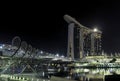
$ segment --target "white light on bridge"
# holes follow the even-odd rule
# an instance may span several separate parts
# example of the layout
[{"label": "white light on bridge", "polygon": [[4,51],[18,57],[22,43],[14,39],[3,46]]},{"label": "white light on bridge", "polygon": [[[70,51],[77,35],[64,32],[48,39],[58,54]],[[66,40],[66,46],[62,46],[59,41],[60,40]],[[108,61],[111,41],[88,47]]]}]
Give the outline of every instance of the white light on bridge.
[{"label": "white light on bridge", "polygon": [[4,47],[0,46],[0,50],[1,49]]},{"label": "white light on bridge", "polygon": [[43,51],[40,51],[41,54],[43,54]]},{"label": "white light on bridge", "polygon": [[64,58],[64,55],[60,56],[63,58]]},{"label": "white light on bridge", "polygon": [[54,56],[59,57],[59,54],[58,53]]},{"label": "white light on bridge", "polygon": [[0,44],[0,49],[2,49],[5,45],[3,43],[1,46]]},{"label": "white light on bridge", "polygon": [[4,47],[6,45],[3,44],[2,46]]},{"label": "white light on bridge", "polygon": [[95,28],[94,27],[93,32],[97,32],[98,30],[99,29]]}]

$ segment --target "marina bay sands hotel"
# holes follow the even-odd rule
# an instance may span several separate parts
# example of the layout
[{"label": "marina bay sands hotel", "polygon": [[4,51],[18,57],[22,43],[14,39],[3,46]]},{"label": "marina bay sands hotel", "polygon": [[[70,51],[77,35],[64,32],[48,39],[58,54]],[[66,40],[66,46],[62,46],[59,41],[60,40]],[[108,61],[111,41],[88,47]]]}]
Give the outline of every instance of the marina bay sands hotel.
[{"label": "marina bay sands hotel", "polygon": [[77,59],[81,59],[86,56],[97,56],[102,54],[101,43],[101,38],[102,32],[96,28],[92,29],[89,28],[82,25],[76,20],[70,16],[68,15],[64,15],[64,19],[68,24],[68,44],[67,53],[67,57],[72,60]]}]

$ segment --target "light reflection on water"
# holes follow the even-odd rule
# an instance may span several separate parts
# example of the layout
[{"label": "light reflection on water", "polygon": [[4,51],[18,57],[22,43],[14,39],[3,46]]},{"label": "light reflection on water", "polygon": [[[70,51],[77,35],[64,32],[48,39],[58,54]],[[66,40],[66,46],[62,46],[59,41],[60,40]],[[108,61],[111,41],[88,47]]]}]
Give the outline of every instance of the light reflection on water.
[{"label": "light reflection on water", "polygon": [[98,68],[94,69],[90,68],[92,69],[85,68],[79,69],[81,68],[76,68],[74,69],[71,70],[72,75],[71,73],[71,78],[72,78],[78,81],[104,81],[106,75],[119,75],[120,73],[120,68]]},{"label": "light reflection on water", "polygon": [[[86,68],[74,68],[76,69],[71,69],[69,77],[71,77],[68,79],[73,79],[77,81],[105,81],[104,78],[105,80],[105,75],[115,75],[120,74],[120,68],[98,68],[94,69],[90,68],[92,69]],[[2,80],[0,77],[0,81],[18,81],[16,80]],[[45,80],[40,80],[43,81],[47,81]]]}]

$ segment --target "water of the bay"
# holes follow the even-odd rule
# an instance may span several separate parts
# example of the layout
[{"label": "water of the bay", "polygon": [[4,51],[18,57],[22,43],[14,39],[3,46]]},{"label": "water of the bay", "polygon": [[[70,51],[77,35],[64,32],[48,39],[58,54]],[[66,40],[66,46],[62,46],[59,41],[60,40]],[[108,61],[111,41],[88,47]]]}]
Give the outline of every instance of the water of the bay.
[{"label": "water of the bay", "polygon": [[[91,68],[73,68],[75,69],[70,69],[72,70],[68,73],[71,73],[67,75],[69,76],[63,77],[69,79],[69,80],[82,81],[111,81],[106,79],[105,80],[106,76],[110,75],[117,76],[120,74],[120,68],[93,68],[95,69]],[[0,77],[0,81],[21,81],[19,80],[9,80],[1,78]],[[44,80],[41,79],[41,81],[49,81],[51,80],[46,80],[42,79]],[[62,76],[57,76],[60,77]]]},{"label": "water of the bay", "polygon": [[120,78],[119,73],[120,75],[120,68],[93,68],[95,69],[91,68],[74,68],[76,69],[72,69],[71,78],[78,81],[110,81],[109,78],[110,76],[110,79],[114,79],[114,77],[119,76]]}]

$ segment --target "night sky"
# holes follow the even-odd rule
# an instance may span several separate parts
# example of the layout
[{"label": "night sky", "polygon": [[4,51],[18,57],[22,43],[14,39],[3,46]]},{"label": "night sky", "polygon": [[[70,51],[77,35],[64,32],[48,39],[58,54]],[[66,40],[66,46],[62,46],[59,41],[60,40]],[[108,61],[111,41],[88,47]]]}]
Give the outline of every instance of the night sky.
[{"label": "night sky", "polygon": [[110,53],[120,52],[120,7],[119,2],[104,2],[100,0],[101,1],[91,2],[85,1],[87,2],[66,3],[62,2],[62,3],[57,2],[57,3],[48,4],[49,2],[38,4],[39,3],[32,5],[34,4],[28,4],[28,5],[24,7],[21,5],[17,6],[8,7],[4,9],[1,15],[2,19],[1,20],[3,25],[0,26],[0,42],[3,43],[7,43],[11,44],[12,38],[15,36],[20,36],[22,40],[27,42],[27,43],[32,45],[33,47],[38,48],[45,51],[50,52],[55,54],[58,53],[66,55],[67,47],[67,26],[68,24],[64,20],[63,18],[64,14],[68,14],[75,18],[82,24],[90,28],[98,27],[102,32],[103,30],[102,43],[102,48],[105,52]]}]

